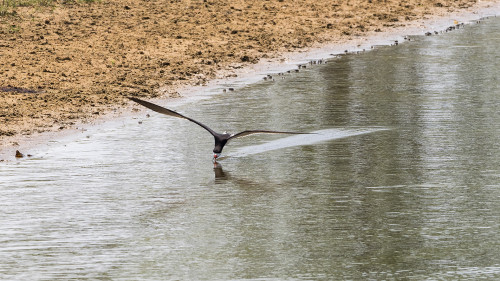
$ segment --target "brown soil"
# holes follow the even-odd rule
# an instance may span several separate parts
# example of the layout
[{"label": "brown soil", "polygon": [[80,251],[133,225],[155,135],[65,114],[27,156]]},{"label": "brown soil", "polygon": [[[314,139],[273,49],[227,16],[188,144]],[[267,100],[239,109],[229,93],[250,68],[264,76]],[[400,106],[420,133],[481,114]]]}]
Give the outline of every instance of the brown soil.
[{"label": "brown soil", "polygon": [[[176,96],[176,89],[181,85],[200,85],[220,75],[221,71],[254,63],[263,58],[276,56],[283,52],[292,51],[318,43],[335,42],[404,25],[408,22],[431,15],[442,14],[470,7],[475,4],[477,0],[362,0],[342,1],[300,0],[296,1],[284,0],[251,1],[247,0],[173,0],[169,1],[123,0],[104,0],[89,4],[77,2],[56,5],[52,7],[21,7],[9,14],[0,17],[0,140],[2,147],[11,146],[13,137],[73,127],[79,122],[88,122],[103,114],[126,104],[125,96],[158,97]],[[160,87],[168,90],[160,93]]]}]

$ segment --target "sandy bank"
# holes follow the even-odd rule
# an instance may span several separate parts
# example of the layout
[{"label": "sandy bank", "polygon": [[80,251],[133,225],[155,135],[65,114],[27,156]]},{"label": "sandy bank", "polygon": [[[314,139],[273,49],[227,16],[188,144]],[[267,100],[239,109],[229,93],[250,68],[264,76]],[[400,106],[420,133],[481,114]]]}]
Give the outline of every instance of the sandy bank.
[{"label": "sandy bank", "polygon": [[442,30],[456,21],[463,22],[494,14],[498,11],[498,1],[350,1],[338,1],[326,6],[320,1],[307,0],[299,1],[172,1],[165,3],[146,1],[118,1],[110,0],[99,3],[62,5],[48,9],[18,8],[16,14],[0,18],[0,159],[11,158],[16,148],[56,137],[61,131],[67,133],[100,119],[115,116],[127,104],[123,96],[129,95],[145,97],[174,97],[208,89],[224,83],[248,83],[267,72],[272,72],[293,68],[296,63],[315,58],[327,58],[329,54],[366,48],[375,44],[386,44],[407,34],[422,34],[427,31]]}]

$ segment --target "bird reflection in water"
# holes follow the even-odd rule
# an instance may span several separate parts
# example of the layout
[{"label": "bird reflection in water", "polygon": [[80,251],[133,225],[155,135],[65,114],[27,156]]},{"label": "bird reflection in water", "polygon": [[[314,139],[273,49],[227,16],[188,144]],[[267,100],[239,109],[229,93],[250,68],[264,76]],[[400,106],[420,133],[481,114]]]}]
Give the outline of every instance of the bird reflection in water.
[{"label": "bird reflection in water", "polygon": [[216,162],[214,165],[215,184],[223,184],[230,183],[242,189],[252,188],[250,189],[255,190],[263,189],[267,188],[267,184],[263,184],[258,182],[258,181],[242,178],[238,176],[231,175],[231,172],[225,171],[220,163]]},{"label": "bird reflection in water", "polygon": [[220,183],[229,179],[230,177],[228,173],[224,172],[224,171],[221,164],[217,162],[214,162],[214,168],[215,179],[215,183]]}]

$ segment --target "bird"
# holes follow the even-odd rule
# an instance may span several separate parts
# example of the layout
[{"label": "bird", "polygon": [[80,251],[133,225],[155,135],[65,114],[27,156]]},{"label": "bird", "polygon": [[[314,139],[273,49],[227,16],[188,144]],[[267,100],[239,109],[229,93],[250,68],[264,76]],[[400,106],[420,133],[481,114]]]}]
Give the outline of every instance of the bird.
[{"label": "bird", "polygon": [[216,162],[220,156],[224,147],[229,140],[254,134],[264,133],[265,134],[311,134],[313,133],[301,132],[282,131],[266,130],[245,130],[234,134],[230,134],[226,132],[222,133],[218,133],[213,130],[207,126],[200,122],[188,117],[174,111],[147,101],[142,100],[138,98],[132,97],[127,98],[139,104],[156,112],[167,115],[180,118],[185,119],[194,123],[200,126],[209,132],[214,137],[215,143],[213,151],[213,162]]}]

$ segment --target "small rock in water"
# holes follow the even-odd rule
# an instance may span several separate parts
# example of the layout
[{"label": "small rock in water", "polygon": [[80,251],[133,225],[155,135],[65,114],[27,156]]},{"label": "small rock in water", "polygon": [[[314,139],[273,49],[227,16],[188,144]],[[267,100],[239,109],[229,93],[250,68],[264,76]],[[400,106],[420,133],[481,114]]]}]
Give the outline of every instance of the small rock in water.
[{"label": "small rock in water", "polygon": [[24,157],[24,153],[23,155],[19,150],[16,150],[16,152],[15,157],[18,158],[23,158]]}]

